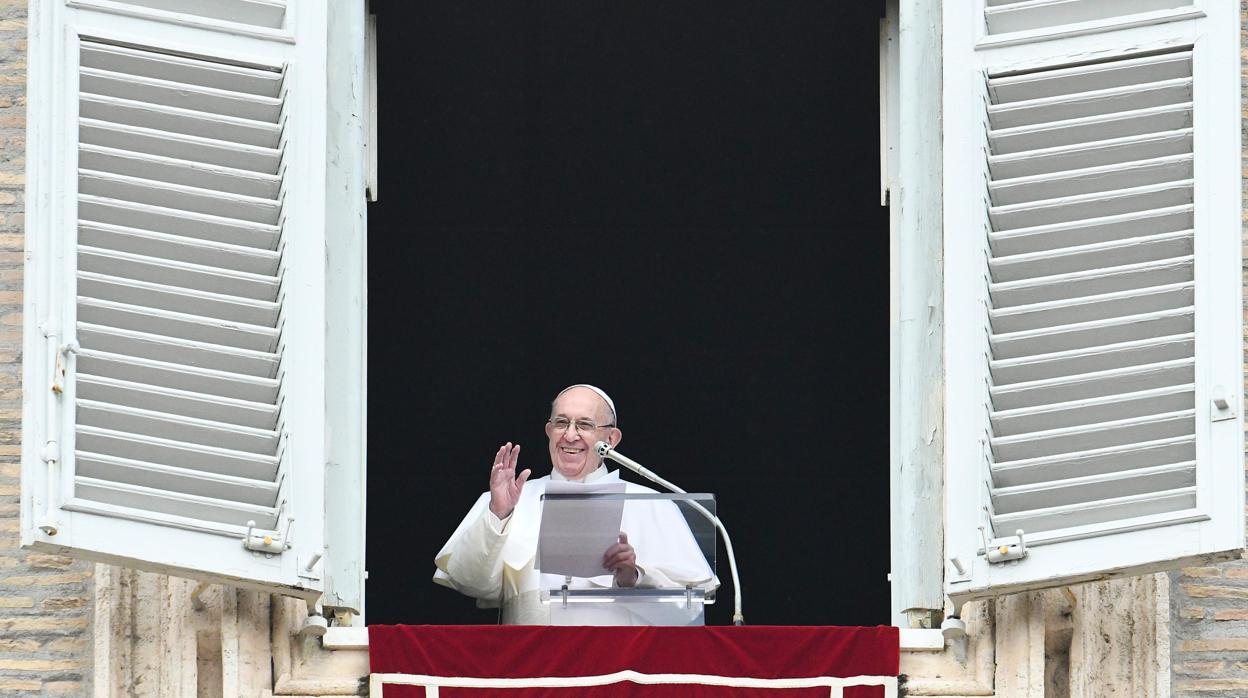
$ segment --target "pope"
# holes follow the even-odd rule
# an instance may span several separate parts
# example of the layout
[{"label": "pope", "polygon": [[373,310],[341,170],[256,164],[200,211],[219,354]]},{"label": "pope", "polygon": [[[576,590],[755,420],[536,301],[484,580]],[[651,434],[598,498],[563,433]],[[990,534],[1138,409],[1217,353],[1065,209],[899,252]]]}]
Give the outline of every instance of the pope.
[{"label": "pope", "polygon": [[[618,474],[608,471],[593,447],[600,439],[615,447],[622,439],[614,403],[604,390],[588,384],[577,384],[561,390],[552,403],[551,414],[545,426],[552,469],[549,476],[530,480],[531,469],[517,471],[521,447],[508,441],[497,450],[490,472],[488,492],[483,493],[436,557],[434,581],[477,599],[480,607],[500,607],[503,623],[549,624],[549,607],[541,602],[541,590],[558,589],[568,581],[562,576],[541,573],[536,567],[536,547],[541,518],[541,495],[551,479],[588,483],[618,480]],[[626,506],[618,540],[602,553],[602,576],[573,578],[569,588],[649,587],[658,588],[682,588],[689,585],[712,590],[718,583],[678,509],[668,506]],[[609,613],[605,608],[602,624],[628,624],[644,622],[628,613]],[[654,493],[651,489],[626,482],[626,493]]]}]

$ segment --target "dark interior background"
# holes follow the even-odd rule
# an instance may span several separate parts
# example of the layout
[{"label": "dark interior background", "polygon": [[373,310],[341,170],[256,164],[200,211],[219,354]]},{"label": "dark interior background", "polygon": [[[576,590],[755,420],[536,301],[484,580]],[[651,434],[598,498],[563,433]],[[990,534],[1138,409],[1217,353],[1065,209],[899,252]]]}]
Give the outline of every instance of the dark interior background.
[{"label": "dark interior background", "polygon": [[[368,620],[372,623],[493,623],[496,615],[431,582],[434,555],[486,484],[494,452],[507,439],[523,444],[521,466],[549,472],[543,426],[553,394],[568,383],[594,382],[615,397],[625,438],[619,449],[691,491],[713,491],[738,551],[749,624],[888,624],[888,224],[878,193],[878,23],[883,3],[818,0],[389,0],[373,4],[379,20],[380,202],[370,205]],[[708,622],[729,623],[732,598],[726,585]]]}]

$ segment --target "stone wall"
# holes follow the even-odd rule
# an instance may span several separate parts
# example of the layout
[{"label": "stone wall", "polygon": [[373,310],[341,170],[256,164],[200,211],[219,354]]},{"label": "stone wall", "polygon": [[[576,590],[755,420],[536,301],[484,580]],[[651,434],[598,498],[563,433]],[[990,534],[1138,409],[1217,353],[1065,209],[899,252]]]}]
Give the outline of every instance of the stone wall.
[{"label": "stone wall", "polygon": [[90,668],[91,566],[59,556],[29,553],[19,548],[19,477],[20,463],[22,279],[25,147],[26,0],[0,0],[0,696],[86,695]]},{"label": "stone wall", "polygon": [[368,670],[368,656],[365,646],[325,648],[316,634],[300,633],[307,615],[306,603],[298,600],[99,564],[95,568],[94,658],[93,689],[96,698],[165,698],[173,695],[200,698],[258,698],[362,695]]}]

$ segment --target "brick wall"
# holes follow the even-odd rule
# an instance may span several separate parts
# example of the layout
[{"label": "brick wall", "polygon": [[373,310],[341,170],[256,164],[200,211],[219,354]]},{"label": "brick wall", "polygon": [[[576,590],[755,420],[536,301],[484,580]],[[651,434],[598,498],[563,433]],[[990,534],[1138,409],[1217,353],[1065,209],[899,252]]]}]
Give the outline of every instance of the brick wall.
[{"label": "brick wall", "polygon": [[[1248,561],[1241,560],[1216,566],[1190,567],[1171,574],[1171,632],[1172,688],[1174,698],[1195,698],[1199,696],[1248,696]],[[1248,28],[1248,1],[1241,1],[1241,27]],[[1241,60],[1248,67],[1248,54],[1241,38]],[[1248,123],[1247,101],[1241,105],[1243,123]],[[1241,76],[1242,94],[1248,98],[1248,81]],[[1248,166],[1243,171],[1248,184]],[[1244,143],[1248,146],[1248,134],[1244,134]],[[1244,258],[1248,262],[1248,247]],[[1241,160],[1248,165],[1248,158]]]},{"label": "brick wall", "polygon": [[21,394],[22,256],[23,247],[26,36],[26,0],[0,0],[0,696],[87,695],[90,670],[91,565],[56,556],[21,551],[18,540]]},{"label": "brick wall", "polygon": [[1237,561],[1216,566],[1192,567],[1171,574],[1171,607],[1173,695],[1177,698],[1216,695],[1237,696],[1248,695],[1248,561]]}]

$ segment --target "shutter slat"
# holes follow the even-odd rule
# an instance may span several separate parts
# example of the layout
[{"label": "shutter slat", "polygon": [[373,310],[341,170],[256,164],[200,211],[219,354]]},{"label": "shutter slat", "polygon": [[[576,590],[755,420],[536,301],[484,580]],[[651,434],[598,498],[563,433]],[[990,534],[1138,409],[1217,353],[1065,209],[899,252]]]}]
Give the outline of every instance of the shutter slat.
[{"label": "shutter slat", "polygon": [[1130,366],[1120,366],[1100,371],[1019,382],[1004,386],[991,386],[990,391],[994,406],[999,410],[1009,410],[1034,405],[1052,404],[1122,394],[1190,383],[1194,380],[1194,358],[1190,355],[1181,358],[1149,364]]},{"label": "shutter slat", "polygon": [[1125,446],[1135,442],[1168,437],[1186,436],[1194,434],[1194,408],[1182,411],[1051,430],[1016,436],[993,437],[990,441],[992,451],[997,462],[1035,458],[1117,446]]},{"label": "shutter slat", "polygon": [[79,225],[79,245],[102,248],[147,257],[153,257],[196,265],[237,270],[237,272],[275,277],[279,268],[280,256],[276,251],[223,243],[100,223],[84,222]]},{"label": "shutter slat", "polygon": [[78,274],[78,288],[80,297],[125,304],[193,316],[198,320],[220,320],[272,329],[276,326],[280,308],[280,303],[257,300],[110,276],[84,271]]},{"label": "shutter slat", "polygon": [[990,338],[993,356],[998,359],[1007,359],[1104,346],[1168,335],[1183,334],[1194,330],[1194,310],[1189,307],[1052,327],[995,335]]},{"label": "shutter slat", "polygon": [[277,457],[178,441],[170,439],[79,424],[76,433],[77,449],[136,461],[160,463],[175,463],[181,467],[198,471],[248,479],[274,482],[280,466]]},{"label": "shutter slat", "polygon": [[1194,460],[1150,467],[1025,485],[997,488],[991,491],[994,511],[999,514],[1004,514],[1112,499],[1121,496],[1141,495],[1159,491],[1178,489],[1194,486],[1196,477]]},{"label": "shutter slat", "polygon": [[245,527],[248,521],[254,521],[260,529],[271,530],[277,528],[277,511],[270,507],[263,507],[225,500],[197,496],[85,477],[75,477],[75,495],[83,499],[146,512],[154,512]]},{"label": "shutter slat", "polygon": [[188,390],[198,393],[251,402],[276,404],[280,383],[277,379],[228,372],[179,363],[154,360],[132,355],[112,353],[90,349],[80,349],[76,359],[78,372],[151,385]]},{"label": "shutter slat", "polygon": [[79,117],[119,123],[162,131],[268,148],[278,148],[282,126],[276,123],[217,114],[212,114],[103,95],[81,93],[79,99]]},{"label": "shutter slat", "polygon": [[1098,295],[1057,300],[990,310],[990,319],[993,330],[1000,333],[1019,332],[1063,325],[1109,319],[1127,315],[1137,315],[1192,306],[1194,299],[1194,281],[1142,289],[1133,289]]},{"label": "shutter slat", "polygon": [[1000,487],[1007,487],[1075,479],[1079,477],[1143,469],[1195,459],[1195,437],[1191,435],[1159,439],[1119,446],[1027,459],[1021,459],[1002,464],[994,464],[991,469],[992,480]]},{"label": "shutter slat", "polygon": [[1086,143],[1082,142],[1074,144],[988,157],[989,172],[995,181],[1092,168],[1126,162],[1146,160],[1191,153],[1193,130],[1188,128],[1170,132],[1146,134]]},{"label": "shutter slat", "polygon": [[265,404],[155,385],[94,375],[79,371],[77,397],[83,400],[138,408],[161,413],[265,430],[276,428],[279,406],[273,403]]},{"label": "shutter slat", "polygon": [[1193,176],[1193,159],[1190,152],[1151,159],[1104,165],[1083,169],[1008,179],[998,179],[989,186],[992,205],[1001,206],[1135,188],[1160,183],[1190,180]]},{"label": "shutter slat", "polygon": [[282,102],[279,98],[237,92],[230,90],[132,74],[119,73],[83,66],[80,72],[80,89],[87,94],[104,95],[145,103],[257,121],[274,122],[279,118]]},{"label": "shutter slat", "polygon": [[244,503],[273,509],[277,504],[278,485],[274,482],[228,476],[117,457],[104,454],[79,451],[75,454],[77,475],[111,482],[149,487],[165,491]]},{"label": "shutter slat", "polygon": [[96,324],[81,322],[78,326],[78,335],[84,351],[91,351],[88,347],[108,353],[129,355],[140,359],[200,368],[234,374],[271,379],[278,374],[279,356],[271,351],[250,350],[242,348]]},{"label": "shutter slat", "polygon": [[1193,206],[1188,204],[1179,206],[1147,211],[1096,217],[1078,221],[1025,228],[990,233],[989,240],[994,254],[1004,256],[1150,235],[1184,230],[1193,228]]},{"label": "shutter slat", "polygon": [[1189,180],[1170,181],[1118,190],[1099,192],[1032,201],[1016,204],[990,207],[989,218],[998,231],[1051,224],[1071,222],[1096,216],[1127,214],[1193,203],[1193,181]]},{"label": "shutter slat", "polygon": [[83,399],[76,401],[79,424],[194,444],[263,455],[274,454],[279,436],[273,431],[165,413],[128,406]]},{"label": "shutter slat", "polygon": [[259,352],[271,352],[276,349],[279,332],[274,328],[210,318],[117,302],[80,296],[78,300],[79,318],[82,322],[194,341]]},{"label": "shutter slat", "polygon": [[994,301],[1004,308],[1101,295],[1158,285],[1173,285],[1192,281],[1194,272],[1194,257],[1189,256],[1085,270],[1037,278],[1026,278],[1016,281],[990,285]]},{"label": "shutter slat", "polygon": [[[283,72],[278,69],[267,69],[222,63],[84,40],[81,44],[80,65],[85,68],[92,68],[131,75],[161,79],[273,98],[278,98],[283,81]],[[220,0],[212,0],[215,5]]]},{"label": "shutter slat", "polygon": [[992,152],[998,155],[1148,134],[1157,134],[1192,128],[1192,103],[1182,103],[1118,113],[1079,118],[1041,124],[989,130],[988,137]]},{"label": "shutter slat", "polygon": [[257,172],[114,148],[84,144],[79,147],[79,167],[84,169],[143,179],[152,179],[193,188],[241,195],[256,199],[276,200],[280,190],[280,179],[277,175]]},{"label": "shutter slat", "polygon": [[154,206],[272,225],[277,224],[280,216],[280,202],[270,199],[251,197],[103,172],[79,169],[79,191],[83,194],[134,202]]},{"label": "shutter slat", "polygon": [[1004,437],[1078,426],[1082,424],[1108,422],[1180,410],[1193,404],[1195,387],[1191,383],[1128,393],[1117,393],[1070,401],[1026,406],[993,412],[990,416],[994,433]]},{"label": "shutter slat", "polygon": [[214,267],[80,245],[78,251],[79,269],[83,271],[164,285],[268,302],[276,302],[281,282],[277,277],[236,271],[226,268]]},{"label": "shutter slat", "polygon": [[1036,278],[1048,278],[1092,270],[1120,268],[1148,262],[1165,262],[1171,258],[1186,258],[1192,254],[1193,231],[1185,230],[1135,238],[1129,238],[1061,248],[1043,250],[1014,255],[998,255],[991,259],[989,266],[998,290],[1005,290],[1008,282]]},{"label": "shutter slat", "polygon": [[79,220],[84,221],[109,224],[235,245],[246,246],[264,250],[276,250],[280,235],[280,228],[275,226],[182,211],[143,204],[87,195],[79,195]]},{"label": "shutter slat", "polygon": [[1044,531],[1103,523],[1178,511],[1195,508],[1196,502],[1196,487],[1188,487],[1118,498],[993,516],[993,524],[1000,530],[1011,531],[1017,529],[1029,531]]},{"label": "shutter slat", "polygon": [[271,175],[277,173],[281,159],[281,150],[272,147],[252,146],[214,139],[168,132],[156,129],[84,118],[79,120],[80,145],[91,145],[191,162]]},{"label": "shutter slat", "polygon": [[119,4],[180,14],[186,14],[215,19],[246,25],[275,29],[282,27],[286,10],[286,2],[279,0],[113,0]]},{"label": "shutter slat", "polygon": [[1146,83],[1117,86],[1086,92],[1064,94],[989,106],[988,113],[990,128],[997,129],[1082,118],[1110,113],[1138,110],[1178,103],[1190,102],[1192,98],[1192,81],[1189,76]]},{"label": "shutter slat", "polygon": [[999,388],[1015,383],[1040,380],[1164,362],[1194,356],[1194,334],[1189,333],[1169,337],[1151,338],[1107,346],[1005,360],[993,360],[989,366],[993,384]]},{"label": "shutter slat", "polygon": [[1031,30],[1098,20],[1153,11],[1180,8],[1191,4],[1191,0],[1017,0],[1010,2],[991,0],[983,12],[990,35]]},{"label": "shutter slat", "polygon": [[1172,51],[1162,53],[1058,67],[1051,67],[1013,74],[990,76],[987,82],[988,93],[995,104],[1038,99],[1073,93],[1081,93],[1155,81],[1191,77],[1191,51]]}]

